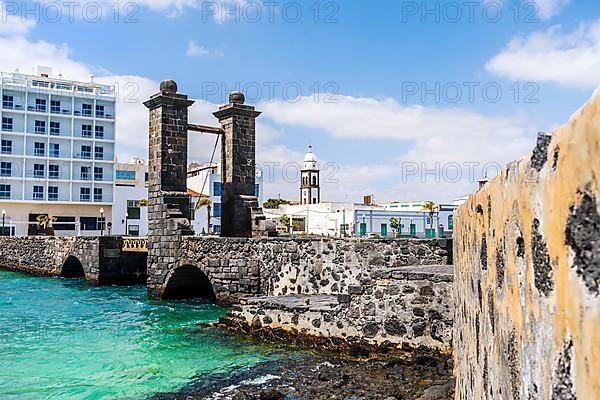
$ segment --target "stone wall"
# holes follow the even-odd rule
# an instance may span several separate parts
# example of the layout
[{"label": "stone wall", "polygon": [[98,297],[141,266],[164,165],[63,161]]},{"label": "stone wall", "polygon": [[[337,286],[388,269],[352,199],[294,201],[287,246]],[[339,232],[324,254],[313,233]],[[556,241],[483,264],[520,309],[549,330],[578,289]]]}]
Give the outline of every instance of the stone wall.
[{"label": "stone wall", "polygon": [[163,271],[156,277],[157,293],[163,293],[177,268],[188,265],[196,267],[208,277],[219,300],[223,302],[235,302],[235,298],[244,295],[328,294],[347,293],[352,290],[361,290],[361,285],[369,280],[369,271],[380,268],[389,268],[414,265],[432,265],[447,264],[451,257],[451,241],[445,239],[427,240],[402,239],[398,240],[381,240],[297,239],[266,238],[261,239],[202,237],[184,237],[180,248],[182,257],[177,266]]},{"label": "stone wall", "polygon": [[294,295],[248,298],[242,300],[241,305],[235,306],[221,322],[225,326],[259,335],[274,336],[290,341],[296,340],[326,348],[346,350],[356,353],[357,348],[363,352],[375,347],[377,352],[411,348],[427,348],[450,354],[452,342],[452,266],[420,265],[410,267],[388,268],[377,268],[363,274],[360,285],[350,285],[344,289],[343,294],[331,295],[316,294],[310,295]]},{"label": "stone wall", "polygon": [[509,165],[497,176],[471,197],[457,212],[454,225],[455,311],[454,351],[457,382],[456,399],[600,399],[600,217],[599,212],[600,190],[600,95],[596,96],[572,117],[569,123],[550,135],[540,134],[536,148],[530,155]]}]

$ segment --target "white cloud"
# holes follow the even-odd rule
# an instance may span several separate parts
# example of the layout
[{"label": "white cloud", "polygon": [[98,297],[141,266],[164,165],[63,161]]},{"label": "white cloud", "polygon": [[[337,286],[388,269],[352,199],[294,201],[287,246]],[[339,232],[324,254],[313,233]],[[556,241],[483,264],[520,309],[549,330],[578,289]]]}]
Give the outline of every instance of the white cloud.
[{"label": "white cloud", "polygon": [[191,40],[188,44],[188,48],[186,54],[186,55],[191,57],[209,55],[210,51],[206,48],[204,46],[198,45],[195,41]]},{"label": "white cloud", "polygon": [[587,24],[582,24],[575,30],[571,32],[565,32],[561,26],[554,26],[546,30],[532,33],[526,36],[512,39],[506,47],[486,64],[486,69],[491,73],[514,80],[526,80],[538,82],[552,82],[566,87],[582,89],[592,89],[600,85],[600,20]]},{"label": "white cloud", "polygon": [[188,41],[188,47],[186,53],[187,57],[200,57],[205,56],[218,57],[222,57],[223,53],[218,50],[210,50],[204,46],[199,44],[193,40]]},{"label": "white cloud", "polygon": [[2,17],[2,21],[0,21],[0,35],[12,36],[15,35],[24,35],[35,26],[35,22],[27,20],[23,21],[21,17],[16,15],[16,11],[20,4],[12,3],[8,5],[4,2],[0,2],[0,14]]},{"label": "white cloud", "polygon": [[535,0],[534,2],[538,7],[538,14],[541,19],[549,19],[554,16],[559,14],[562,8],[567,5],[572,1],[570,0]]}]

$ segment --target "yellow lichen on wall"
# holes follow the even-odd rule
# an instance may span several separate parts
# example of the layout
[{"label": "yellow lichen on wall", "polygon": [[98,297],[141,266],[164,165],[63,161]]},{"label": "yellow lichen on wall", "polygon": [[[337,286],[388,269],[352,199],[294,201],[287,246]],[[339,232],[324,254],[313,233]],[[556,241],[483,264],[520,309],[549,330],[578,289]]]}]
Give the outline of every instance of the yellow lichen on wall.
[{"label": "yellow lichen on wall", "polygon": [[600,122],[600,95],[597,94],[562,127],[550,135],[540,134],[536,148],[530,155],[509,165],[457,210],[454,229],[455,307],[454,351],[457,382],[456,398],[465,400],[482,399],[600,399]]}]

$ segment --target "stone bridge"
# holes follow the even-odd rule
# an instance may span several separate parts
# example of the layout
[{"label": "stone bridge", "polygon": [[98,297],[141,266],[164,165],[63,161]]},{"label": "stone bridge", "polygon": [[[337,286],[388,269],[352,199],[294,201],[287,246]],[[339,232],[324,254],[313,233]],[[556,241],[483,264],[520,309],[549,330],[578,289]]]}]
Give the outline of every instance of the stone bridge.
[{"label": "stone bridge", "polygon": [[0,268],[25,272],[36,275],[43,276],[83,277],[89,282],[97,284],[123,284],[146,283],[146,252],[131,252],[124,248],[124,239],[120,237],[65,237],[43,236],[31,236],[29,237],[0,237]]},{"label": "stone bridge", "polygon": [[151,295],[158,298],[189,297],[206,297],[215,298],[222,303],[236,302],[241,295],[329,294],[348,293],[350,286],[358,287],[371,269],[426,265],[448,265],[451,261],[452,240],[443,239],[431,240],[419,240],[411,239],[367,241],[334,239],[232,238],[204,237],[185,237],[181,242],[181,257],[167,269],[148,271],[148,287]]}]

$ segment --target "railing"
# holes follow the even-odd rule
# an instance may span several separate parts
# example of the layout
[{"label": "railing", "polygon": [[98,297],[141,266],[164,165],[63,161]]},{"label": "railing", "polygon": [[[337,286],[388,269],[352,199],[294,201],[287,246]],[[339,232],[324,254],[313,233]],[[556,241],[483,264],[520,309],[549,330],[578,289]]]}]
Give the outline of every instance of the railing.
[{"label": "railing", "polygon": [[137,238],[123,237],[122,252],[148,252],[147,245],[147,237],[135,237]]}]

